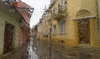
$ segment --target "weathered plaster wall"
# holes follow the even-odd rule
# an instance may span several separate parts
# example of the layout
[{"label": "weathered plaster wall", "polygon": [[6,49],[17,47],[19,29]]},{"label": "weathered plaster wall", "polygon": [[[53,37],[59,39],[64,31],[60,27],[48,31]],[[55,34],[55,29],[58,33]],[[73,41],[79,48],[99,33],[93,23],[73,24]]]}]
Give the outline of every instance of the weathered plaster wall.
[{"label": "weathered plaster wall", "polygon": [[99,9],[99,19],[100,17],[100,0],[98,0],[98,3],[99,7],[98,5]]},{"label": "weathered plaster wall", "polygon": [[[79,44],[78,40],[79,38],[78,28],[78,24],[77,20],[81,20],[83,19],[75,19],[75,18],[83,17],[88,16],[96,16],[96,4],[96,0],[67,0],[68,2],[67,6],[68,4],[67,8],[66,6],[68,15],[66,18],[66,34],[64,35],[60,35],[59,32],[59,25],[56,20],[53,20],[52,18],[52,25],[56,24],[56,35],[53,35],[52,33],[52,42],[57,43],[58,43],[62,40],[65,41],[65,45],[67,45],[67,44],[71,46],[74,46]],[[91,19],[93,18],[89,18],[90,22],[90,34],[91,46],[95,47],[99,47],[100,45],[100,35],[99,37],[100,33],[100,30],[97,35],[97,27],[98,25],[97,24],[96,17],[95,18]],[[58,2],[61,0],[59,0],[53,5],[52,9],[56,7],[56,14],[58,11]],[[46,28],[43,28],[43,30],[48,28],[45,26],[47,25],[43,26],[45,25],[42,26]],[[100,12],[100,7],[99,10]],[[53,31],[53,26],[52,29]],[[75,20],[73,20],[74,18]],[[100,3],[99,4],[100,6]],[[44,21],[45,23],[45,20]],[[100,28],[100,25],[99,26]]]},{"label": "weathered plaster wall", "polygon": [[[59,42],[60,43],[61,40],[65,41],[65,45],[69,44],[70,45],[72,46],[76,44],[74,39],[74,21],[71,19],[74,18],[74,16],[77,9],[80,9],[80,3],[81,3],[79,0],[78,1],[74,1],[74,0],[70,1],[68,0],[68,3],[66,8],[67,8],[67,11],[66,12],[68,14],[68,16],[67,15],[65,21],[66,21],[66,34],[62,35],[59,34],[59,22],[57,22],[56,20],[52,20],[52,26],[55,24],[56,24],[56,35],[54,35],[52,34],[52,42],[58,43]],[[52,8],[55,8],[56,7],[56,13],[58,13],[58,3],[59,3],[59,1],[61,1],[61,0],[58,0]],[[76,9],[76,6],[79,6],[79,7]],[[53,30],[53,27],[52,27],[52,30]],[[79,4],[76,3],[78,2]],[[72,4],[72,3],[74,3]],[[75,10],[73,11],[73,10]],[[73,1],[74,1],[74,2]],[[75,4],[75,5],[74,4]],[[52,33],[53,33],[53,32]]]},{"label": "weathered plaster wall", "polygon": [[[99,22],[98,19],[96,22],[95,20],[95,24],[96,28],[95,26],[96,32],[96,39],[95,43],[96,47],[100,47],[100,0],[98,0],[98,8],[99,14],[98,12],[99,18]],[[96,12],[97,12],[97,11],[96,10]]]},{"label": "weathered plaster wall", "polygon": [[[57,25],[57,30],[56,31],[57,31],[57,35],[52,36],[52,40],[53,42],[58,42],[62,40],[65,41],[65,44],[71,45],[70,46],[74,46],[78,44],[78,33],[76,33],[78,30],[77,28],[79,26],[77,25],[77,20],[73,20],[73,18],[78,18],[78,17],[85,17],[85,16],[96,16],[96,1],[95,0],[68,0],[67,2],[69,3],[68,3],[66,8],[67,8],[67,13],[68,13],[68,16],[66,17],[66,34],[65,35],[59,35],[59,26],[58,23],[55,20],[54,21],[52,21],[52,24],[56,24]],[[58,3],[60,0],[58,0],[58,2],[55,3],[55,5],[53,6],[54,9],[56,7],[58,9],[57,5],[58,5]],[[92,41],[92,43],[95,43],[96,40],[95,40],[95,38],[91,38],[94,39],[95,41],[94,42]],[[94,34],[96,34],[96,31],[95,32]],[[79,15],[77,16],[77,14]],[[57,10],[56,10],[57,13]],[[83,10],[81,11],[81,10]],[[79,13],[79,14],[78,14]],[[88,14],[87,14],[88,13]],[[80,19],[81,20],[81,19]],[[95,25],[96,26],[96,25]],[[95,29],[96,30],[96,29]]]},{"label": "weathered plaster wall", "polygon": [[[68,0],[68,8],[69,16],[71,16],[71,18],[76,18],[76,13],[77,15],[78,11],[82,10],[86,10],[90,12],[91,15],[90,16],[96,15],[96,1],[94,0]],[[80,15],[81,17],[81,14]]]},{"label": "weathered plaster wall", "polygon": [[[4,40],[4,36],[5,26],[5,22],[7,22],[15,26],[15,30],[14,34],[13,45],[14,49],[18,47],[19,33],[19,29],[20,31],[19,26],[19,24],[16,18],[15,20],[13,17],[9,16],[10,15],[4,12],[6,11],[0,10],[0,55],[3,54]],[[16,17],[16,16],[15,15],[15,17]]]}]

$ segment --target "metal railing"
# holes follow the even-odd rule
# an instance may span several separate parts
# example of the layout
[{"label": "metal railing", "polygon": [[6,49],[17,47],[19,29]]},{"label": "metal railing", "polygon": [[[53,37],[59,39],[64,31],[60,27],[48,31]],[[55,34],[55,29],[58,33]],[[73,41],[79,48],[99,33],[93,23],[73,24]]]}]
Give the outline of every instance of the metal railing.
[{"label": "metal railing", "polygon": [[67,11],[67,7],[59,7],[58,9],[58,13],[65,13]]}]

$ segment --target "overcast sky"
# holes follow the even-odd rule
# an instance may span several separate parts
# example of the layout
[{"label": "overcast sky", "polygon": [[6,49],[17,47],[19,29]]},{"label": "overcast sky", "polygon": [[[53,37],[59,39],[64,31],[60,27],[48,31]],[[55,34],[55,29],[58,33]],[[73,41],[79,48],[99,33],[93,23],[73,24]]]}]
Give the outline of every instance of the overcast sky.
[{"label": "overcast sky", "polygon": [[48,7],[50,3],[50,0],[21,0],[24,2],[28,4],[34,8],[34,11],[31,18],[30,23],[31,28],[32,26],[37,24],[39,21],[39,20],[41,17],[45,8],[45,6]]}]

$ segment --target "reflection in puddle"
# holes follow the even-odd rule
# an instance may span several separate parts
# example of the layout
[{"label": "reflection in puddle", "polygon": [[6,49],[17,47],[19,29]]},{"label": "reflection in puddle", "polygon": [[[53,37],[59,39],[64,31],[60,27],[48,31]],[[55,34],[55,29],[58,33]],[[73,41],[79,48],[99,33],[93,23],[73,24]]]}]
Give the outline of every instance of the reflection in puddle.
[{"label": "reflection in puddle", "polygon": [[28,53],[29,51],[28,59],[38,59],[38,57],[36,53],[35,54],[35,50],[34,52],[32,47],[33,43],[33,38],[31,37],[29,46],[28,47]]},{"label": "reflection in puddle", "polygon": [[80,46],[72,48],[65,48],[67,49],[63,48],[61,48],[60,50],[56,50],[59,49],[59,48],[53,45],[50,47],[52,47],[51,56],[49,56],[49,53],[50,51],[47,46],[49,45],[45,45],[41,44],[41,41],[40,43],[39,41],[40,45],[37,49],[37,47],[33,47],[33,38],[31,37],[30,43],[28,47],[28,53],[29,51],[28,59],[96,59],[94,58],[99,59],[100,59],[100,55],[99,57],[100,53],[100,51],[99,53],[100,49],[90,48],[92,47],[87,46],[83,47],[85,46]]}]

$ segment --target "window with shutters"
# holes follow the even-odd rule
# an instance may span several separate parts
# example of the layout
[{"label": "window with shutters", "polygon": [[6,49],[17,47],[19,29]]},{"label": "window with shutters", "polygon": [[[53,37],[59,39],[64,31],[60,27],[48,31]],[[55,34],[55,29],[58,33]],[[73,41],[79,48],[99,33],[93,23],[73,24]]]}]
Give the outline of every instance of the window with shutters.
[{"label": "window with shutters", "polygon": [[66,32],[66,21],[64,20],[65,21],[60,21],[59,24],[59,30],[60,34],[65,34]]}]

